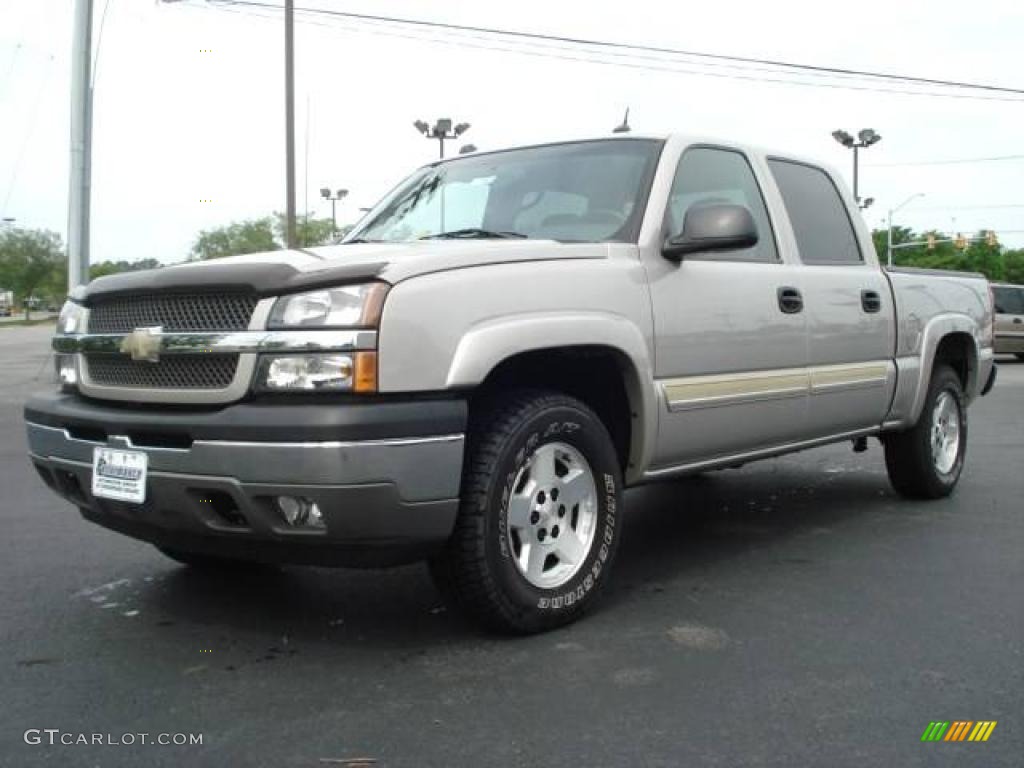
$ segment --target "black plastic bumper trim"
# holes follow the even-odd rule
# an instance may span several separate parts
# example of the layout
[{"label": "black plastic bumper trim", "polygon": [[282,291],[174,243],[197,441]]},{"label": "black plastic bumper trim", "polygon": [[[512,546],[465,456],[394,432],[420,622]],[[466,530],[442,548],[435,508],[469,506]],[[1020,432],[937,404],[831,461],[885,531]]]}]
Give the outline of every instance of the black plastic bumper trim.
[{"label": "black plastic bumper trim", "polygon": [[366,403],[334,402],[291,404],[267,403],[240,403],[217,409],[140,409],[100,403],[71,394],[34,395],[24,406],[25,421],[51,427],[86,431],[98,438],[102,435],[160,435],[179,440],[226,440],[264,442],[358,441],[426,437],[465,432],[468,415],[467,402],[461,399],[422,399]]}]

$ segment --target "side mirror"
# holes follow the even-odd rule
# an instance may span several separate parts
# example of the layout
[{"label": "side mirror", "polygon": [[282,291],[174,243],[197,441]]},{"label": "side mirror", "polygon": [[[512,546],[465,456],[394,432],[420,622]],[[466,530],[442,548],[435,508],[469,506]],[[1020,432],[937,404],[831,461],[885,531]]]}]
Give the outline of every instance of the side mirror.
[{"label": "side mirror", "polygon": [[757,244],[759,238],[756,225],[749,210],[742,205],[724,204],[710,204],[691,207],[686,213],[682,233],[667,240],[662,249],[663,257],[673,261],[681,261],[686,254],[701,252],[736,250],[752,247]]}]

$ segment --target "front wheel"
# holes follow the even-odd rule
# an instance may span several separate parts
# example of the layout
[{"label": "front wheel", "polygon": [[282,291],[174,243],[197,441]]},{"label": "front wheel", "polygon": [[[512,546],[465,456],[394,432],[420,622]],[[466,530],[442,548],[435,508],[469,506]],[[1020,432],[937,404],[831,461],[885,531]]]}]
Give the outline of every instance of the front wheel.
[{"label": "front wheel", "polygon": [[942,365],[935,367],[921,415],[915,425],[908,430],[884,436],[885,456],[889,478],[895,490],[907,498],[932,499],[947,496],[954,490],[962,471],[966,452],[967,434],[966,403],[960,379],[950,367]]},{"label": "front wheel", "polygon": [[575,620],[594,603],[609,575],[621,531],[621,473],[610,435],[601,420],[582,402],[560,394],[540,391],[524,391],[505,395],[502,405],[487,410],[471,428],[459,515],[454,532],[443,553],[430,564],[441,593],[488,628],[525,634],[547,630]]}]

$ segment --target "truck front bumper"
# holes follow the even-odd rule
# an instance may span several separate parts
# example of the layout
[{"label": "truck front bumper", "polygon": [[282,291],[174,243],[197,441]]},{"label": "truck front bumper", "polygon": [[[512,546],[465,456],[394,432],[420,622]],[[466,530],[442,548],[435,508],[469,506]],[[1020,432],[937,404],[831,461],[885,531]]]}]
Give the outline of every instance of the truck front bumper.
[{"label": "truck front bumper", "polygon": [[[451,533],[457,511],[467,413],[464,400],[418,400],[370,403],[238,404],[215,410],[130,408],[87,400],[71,394],[33,397],[24,408],[31,460],[47,486],[78,507],[87,520],[163,547],[238,559],[328,565],[385,565],[417,560],[439,548]],[[100,445],[146,452],[148,463],[145,503],[135,505],[95,497],[91,489],[93,450]],[[293,527],[287,523],[276,502],[280,496],[299,497],[319,506],[324,527]]]}]

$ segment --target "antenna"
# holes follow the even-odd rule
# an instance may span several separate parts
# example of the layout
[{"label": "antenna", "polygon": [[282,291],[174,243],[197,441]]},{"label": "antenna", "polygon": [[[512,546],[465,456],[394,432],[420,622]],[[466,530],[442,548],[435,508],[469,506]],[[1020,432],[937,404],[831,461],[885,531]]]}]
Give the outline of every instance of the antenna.
[{"label": "antenna", "polygon": [[630,110],[628,106],[625,111],[624,117],[622,123],[614,128],[612,133],[627,133],[631,131],[631,128],[629,124],[629,112]]}]

